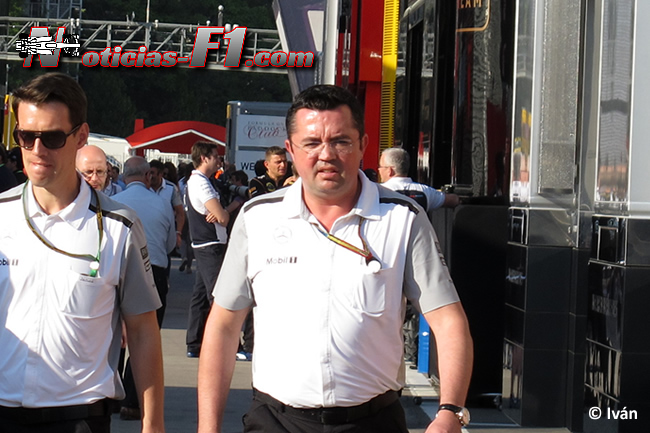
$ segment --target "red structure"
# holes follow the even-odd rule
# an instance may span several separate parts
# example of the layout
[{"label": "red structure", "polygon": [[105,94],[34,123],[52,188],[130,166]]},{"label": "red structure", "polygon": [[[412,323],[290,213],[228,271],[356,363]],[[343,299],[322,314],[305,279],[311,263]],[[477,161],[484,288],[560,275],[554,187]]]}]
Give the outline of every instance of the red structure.
[{"label": "red structure", "polygon": [[204,122],[194,121],[177,121],[164,123],[141,129],[142,125],[141,119],[136,119],[136,132],[126,138],[132,149],[135,149],[137,155],[144,156],[144,148],[156,149],[165,153],[171,153],[190,154],[192,145],[198,141],[210,141],[218,144],[219,154],[223,155],[225,151],[225,143],[226,131],[225,127]]}]

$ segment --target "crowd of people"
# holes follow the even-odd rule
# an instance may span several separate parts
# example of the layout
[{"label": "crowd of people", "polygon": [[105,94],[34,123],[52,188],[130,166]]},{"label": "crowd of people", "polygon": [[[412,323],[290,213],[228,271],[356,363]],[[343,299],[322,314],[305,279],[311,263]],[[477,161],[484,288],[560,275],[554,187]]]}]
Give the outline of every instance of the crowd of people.
[{"label": "crowd of people", "polygon": [[[0,431],[64,433],[83,431],[108,433],[116,400],[122,419],[141,420],[143,432],[163,432],[164,391],[160,329],[163,325],[172,255],[181,256],[180,271],[194,274],[186,338],[186,356],[199,359],[198,403],[199,432],[219,432],[235,360],[252,360],[254,400],[244,419],[244,432],[316,432],[331,424],[340,432],[407,432],[405,420],[398,398],[403,382],[404,358],[412,360],[412,337],[413,323],[407,322],[404,335],[405,299],[409,306],[407,320],[423,315],[436,339],[441,384],[440,411],[427,432],[457,432],[470,421],[465,402],[472,365],[472,346],[467,321],[427,216],[428,209],[458,206],[458,198],[410,180],[408,154],[400,149],[385,150],[374,180],[358,169],[368,142],[361,105],[352,94],[336,86],[313,86],[297,96],[287,115],[286,147],[270,147],[252,179],[223,160],[215,143],[200,141],[191,147],[191,162],[175,164],[133,156],[120,165],[111,165],[101,148],[87,144],[86,97],[80,86],[68,75],[48,72],[14,91],[16,149],[0,154],[0,208],[0,264],[0,305],[0,376]],[[301,343],[301,363],[288,365],[285,355],[295,350],[296,341]]]}]

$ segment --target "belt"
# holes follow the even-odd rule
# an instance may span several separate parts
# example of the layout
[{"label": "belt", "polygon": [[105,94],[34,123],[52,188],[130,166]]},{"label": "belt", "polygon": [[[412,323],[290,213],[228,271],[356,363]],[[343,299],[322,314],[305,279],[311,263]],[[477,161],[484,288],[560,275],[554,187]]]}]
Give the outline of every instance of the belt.
[{"label": "belt", "polygon": [[112,403],[109,399],[102,399],[91,404],[83,405],[38,408],[10,407],[0,406],[0,418],[24,424],[32,424],[54,422],[79,419],[109,415],[112,412],[110,407]]},{"label": "belt", "polygon": [[296,408],[286,405],[267,394],[254,389],[253,392],[254,399],[264,403],[275,409],[288,415],[318,422],[325,425],[329,425],[351,423],[358,420],[375,414],[384,408],[399,400],[399,392],[390,390],[360,405],[349,407],[338,407],[316,408],[310,409]]}]

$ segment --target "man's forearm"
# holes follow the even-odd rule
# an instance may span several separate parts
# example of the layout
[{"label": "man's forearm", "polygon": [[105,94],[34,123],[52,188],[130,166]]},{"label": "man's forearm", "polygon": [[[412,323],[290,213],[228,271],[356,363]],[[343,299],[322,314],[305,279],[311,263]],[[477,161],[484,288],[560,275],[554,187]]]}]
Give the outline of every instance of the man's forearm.
[{"label": "man's forearm", "polygon": [[199,362],[198,385],[198,406],[199,416],[198,429],[199,433],[215,433],[220,432],[227,398],[235,365],[236,355],[241,327],[248,310],[232,311],[221,308],[217,304],[213,304],[205,329]]},{"label": "man's forearm", "polygon": [[125,318],[128,335],[128,343],[131,362],[142,414],[142,433],[164,433],[164,384],[161,340],[155,311],[139,315]]},{"label": "man's forearm", "polygon": [[[471,377],[473,358],[473,344],[465,314],[460,303],[454,303],[430,312],[425,313],[425,317],[434,334],[437,348],[439,377],[440,381],[440,403],[464,406]],[[451,432],[461,432],[461,425],[456,415],[444,409],[427,428],[426,433]]]},{"label": "man's forearm", "polygon": [[437,348],[440,385],[440,404],[446,403],[464,406],[471,377],[473,361],[473,344],[466,317],[459,302],[425,314],[426,319],[433,332]]}]

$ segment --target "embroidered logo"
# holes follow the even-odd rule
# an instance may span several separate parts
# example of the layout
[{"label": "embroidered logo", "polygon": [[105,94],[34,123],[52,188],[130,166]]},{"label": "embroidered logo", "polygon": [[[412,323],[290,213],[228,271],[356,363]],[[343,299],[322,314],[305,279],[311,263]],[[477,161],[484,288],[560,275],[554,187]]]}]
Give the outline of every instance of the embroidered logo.
[{"label": "embroidered logo", "polygon": [[297,257],[293,256],[294,257],[287,257],[269,258],[266,260],[266,264],[269,265],[293,264],[297,264]]},{"label": "embroidered logo", "polygon": [[273,234],[274,239],[279,243],[285,243],[289,241],[292,237],[292,233],[290,229],[285,226],[281,226],[276,228]]}]

